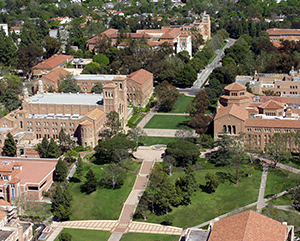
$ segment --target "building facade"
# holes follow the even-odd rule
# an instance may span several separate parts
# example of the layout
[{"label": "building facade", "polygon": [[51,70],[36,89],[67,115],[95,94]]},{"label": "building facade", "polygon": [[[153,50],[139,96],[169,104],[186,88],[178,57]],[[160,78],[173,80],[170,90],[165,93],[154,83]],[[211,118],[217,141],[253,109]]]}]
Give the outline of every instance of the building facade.
[{"label": "building facade", "polygon": [[300,98],[298,97],[261,96],[256,96],[251,94],[246,91],[246,87],[238,83],[234,83],[224,88],[224,93],[220,98],[214,119],[214,137],[217,138],[219,133],[226,133],[234,137],[241,133],[245,133],[245,140],[249,147],[258,150],[263,150],[274,133],[288,133],[300,131]]}]

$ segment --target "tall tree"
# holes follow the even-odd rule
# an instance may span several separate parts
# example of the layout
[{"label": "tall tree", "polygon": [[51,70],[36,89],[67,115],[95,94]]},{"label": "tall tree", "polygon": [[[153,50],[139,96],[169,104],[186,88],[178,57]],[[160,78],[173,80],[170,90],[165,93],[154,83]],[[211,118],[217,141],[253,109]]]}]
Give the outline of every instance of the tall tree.
[{"label": "tall tree", "polygon": [[46,50],[45,55],[46,58],[48,58],[57,53],[60,49],[60,43],[54,38],[47,35],[43,40],[43,46]]},{"label": "tall tree", "polygon": [[74,93],[81,92],[81,89],[77,84],[76,80],[72,74],[70,74],[63,78],[59,81],[58,88],[58,92],[69,93],[69,92]]},{"label": "tall tree", "polygon": [[143,130],[142,128],[138,127],[134,127],[130,129],[127,134],[128,136],[131,140],[135,140],[136,142],[137,147],[139,143],[139,141],[143,141],[147,135],[146,134]]},{"label": "tall tree", "polygon": [[86,180],[81,186],[81,191],[88,193],[86,194],[90,194],[95,191],[96,191],[98,183],[98,181],[96,177],[95,176],[94,171],[93,173],[92,169],[89,169],[89,170],[86,175],[86,177],[85,175]]},{"label": "tall tree", "polygon": [[57,144],[53,138],[51,138],[49,143],[48,148],[47,157],[50,158],[58,158],[60,156],[61,152]]},{"label": "tall tree", "polygon": [[17,149],[15,139],[14,141],[13,137],[10,132],[7,135],[7,137],[4,142],[4,145],[2,151],[2,155],[5,156],[10,156],[12,157],[16,155],[16,153]]},{"label": "tall tree", "polygon": [[170,111],[176,102],[179,96],[179,92],[178,91],[174,86],[170,84],[166,81],[163,81],[162,83],[158,85],[155,89],[155,92],[158,98],[159,104],[161,105],[161,109],[165,111]]},{"label": "tall tree", "polygon": [[200,134],[204,134],[207,130],[208,126],[212,119],[209,115],[205,115],[205,111],[208,107],[210,103],[209,103],[205,89],[200,91],[196,92],[196,96],[192,101],[192,102],[187,108],[190,115],[190,119],[189,124],[196,129],[196,133]]},{"label": "tall tree", "polygon": [[169,156],[164,157],[163,161],[167,166],[169,170],[169,175],[172,176],[172,168],[174,164],[175,166],[176,160],[173,156],[167,155]]},{"label": "tall tree", "polygon": [[113,163],[108,165],[105,172],[103,176],[102,183],[108,188],[113,188],[111,189],[119,188],[122,186],[126,178],[126,171],[120,167]]},{"label": "tall tree", "polygon": [[116,135],[117,134],[121,131],[121,123],[119,119],[119,115],[116,111],[112,111],[107,114],[106,119],[107,119],[105,125],[107,127],[109,127],[110,131],[110,132],[109,136],[111,137]]},{"label": "tall tree", "polygon": [[103,84],[101,82],[97,82],[96,81],[95,86],[92,87],[91,92],[97,94],[101,94],[103,91]]},{"label": "tall tree", "polygon": [[66,134],[63,128],[62,127],[59,133],[59,147],[63,153],[64,153],[71,150],[75,148],[75,141],[71,140],[71,138],[69,134]]},{"label": "tall tree", "polygon": [[72,196],[70,192],[69,185],[66,181],[64,183],[60,184],[57,185],[51,199],[51,205],[52,211],[55,217],[56,217],[61,221],[63,221],[68,220],[71,214],[71,206]]},{"label": "tall tree", "polygon": [[84,170],[82,158],[79,156],[77,160],[77,166],[76,171],[77,177],[80,181],[82,178],[83,172]]},{"label": "tall tree", "polygon": [[64,161],[60,158],[59,159],[55,168],[55,181],[60,182],[64,182],[66,180],[68,169]]},{"label": "tall tree", "polygon": [[41,143],[38,143],[36,146],[36,150],[38,151],[41,158],[47,158],[48,156],[48,150],[49,142],[46,136],[44,136]]},{"label": "tall tree", "polygon": [[218,186],[220,182],[218,178],[215,174],[207,172],[206,176],[205,174],[206,185],[207,186],[205,186],[209,193],[210,192],[214,192],[215,190]]}]

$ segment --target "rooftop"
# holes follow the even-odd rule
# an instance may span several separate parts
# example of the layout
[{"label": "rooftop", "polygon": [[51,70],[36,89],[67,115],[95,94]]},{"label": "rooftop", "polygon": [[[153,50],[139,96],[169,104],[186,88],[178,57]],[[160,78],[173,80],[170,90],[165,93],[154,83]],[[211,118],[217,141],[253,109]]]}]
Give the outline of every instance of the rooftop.
[{"label": "rooftop", "polygon": [[64,63],[68,60],[74,57],[70,55],[59,54],[61,55],[54,55],[47,59],[37,64],[36,66],[32,67],[32,69],[52,69]]},{"label": "rooftop", "polygon": [[141,69],[139,70],[138,70],[134,72],[129,75],[128,74],[128,78],[140,84],[142,84],[146,82],[150,77],[153,77],[153,74],[150,72],[146,70],[142,69]]},{"label": "rooftop", "polygon": [[72,93],[68,93],[70,94],[64,93],[46,93],[48,94],[39,95],[35,95],[30,98],[29,99],[29,103],[35,104],[64,104],[85,105],[102,105],[103,103],[103,95],[101,94],[82,94],[76,93],[78,94]]},{"label": "rooftop", "polygon": [[209,239],[209,241],[250,241],[254,240],[275,241],[284,241],[286,236],[287,228],[282,223],[251,210],[249,210],[220,220],[214,223]]},{"label": "rooftop", "polygon": [[87,74],[79,74],[81,75],[76,75],[73,77],[77,80],[83,80],[100,81],[111,81],[116,78],[118,77],[122,77],[126,78],[126,75],[103,75]]}]

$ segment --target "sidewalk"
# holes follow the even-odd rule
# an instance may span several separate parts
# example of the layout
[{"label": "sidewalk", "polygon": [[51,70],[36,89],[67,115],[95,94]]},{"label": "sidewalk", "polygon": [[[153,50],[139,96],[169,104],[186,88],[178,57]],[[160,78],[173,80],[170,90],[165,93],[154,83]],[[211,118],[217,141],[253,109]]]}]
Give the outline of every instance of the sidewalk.
[{"label": "sidewalk", "polygon": [[263,169],[262,177],[261,179],[261,183],[260,187],[258,200],[257,205],[257,212],[261,213],[263,208],[267,205],[266,204],[265,201],[264,196],[266,185],[268,171],[268,167],[266,166],[264,166]]}]

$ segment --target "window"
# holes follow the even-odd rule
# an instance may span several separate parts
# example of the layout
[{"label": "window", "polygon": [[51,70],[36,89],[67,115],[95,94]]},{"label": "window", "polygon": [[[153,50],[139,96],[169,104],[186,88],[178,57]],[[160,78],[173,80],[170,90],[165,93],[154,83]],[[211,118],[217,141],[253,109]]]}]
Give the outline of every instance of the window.
[{"label": "window", "polygon": [[263,130],[266,132],[271,132],[271,129],[267,128]]},{"label": "window", "polygon": [[255,128],[255,132],[261,132],[261,129],[259,128]]},{"label": "window", "polygon": [[274,132],[276,133],[280,133],[280,129],[275,129]]}]

